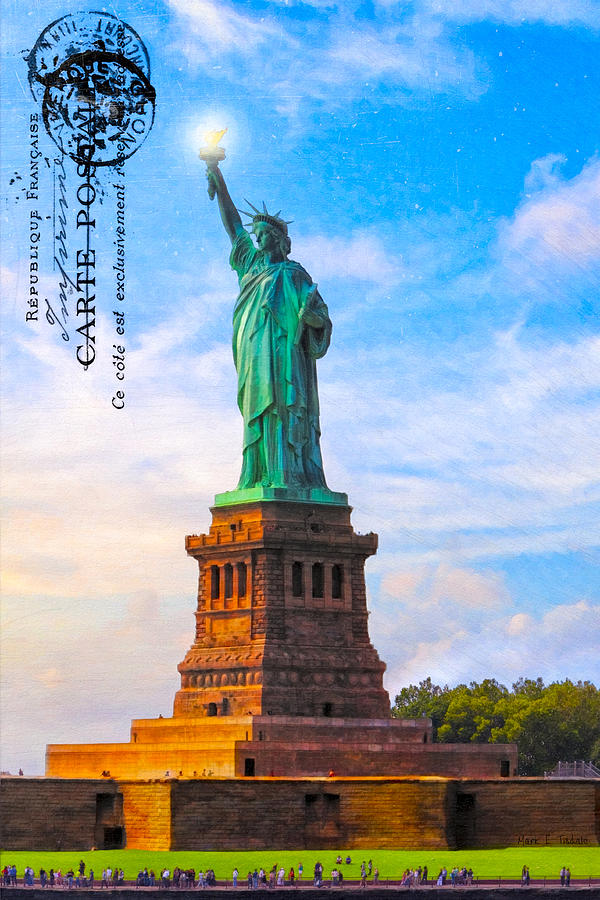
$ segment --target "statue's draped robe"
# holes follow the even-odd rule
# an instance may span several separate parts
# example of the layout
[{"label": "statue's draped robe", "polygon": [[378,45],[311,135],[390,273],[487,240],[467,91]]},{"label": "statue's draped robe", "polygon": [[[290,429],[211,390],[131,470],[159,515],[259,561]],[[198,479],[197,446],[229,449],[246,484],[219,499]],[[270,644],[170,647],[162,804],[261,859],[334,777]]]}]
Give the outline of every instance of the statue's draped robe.
[{"label": "statue's draped robe", "polygon": [[[272,265],[267,262],[262,251],[256,249],[249,235],[245,232],[236,237],[229,260],[239,279],[240,292],[233,314],[233,354],[238,377],[238,404],[244,421],[243,462],[238,490],[263,484],[279,487],[326,487],[319,444],[320,439],[316,360],[326,353],[330,342],[331,324],[326,306],[307,272],[298,263],[287,260]],[[299,313],[304,307],[321,320],[321,328],[300,324]]]}]

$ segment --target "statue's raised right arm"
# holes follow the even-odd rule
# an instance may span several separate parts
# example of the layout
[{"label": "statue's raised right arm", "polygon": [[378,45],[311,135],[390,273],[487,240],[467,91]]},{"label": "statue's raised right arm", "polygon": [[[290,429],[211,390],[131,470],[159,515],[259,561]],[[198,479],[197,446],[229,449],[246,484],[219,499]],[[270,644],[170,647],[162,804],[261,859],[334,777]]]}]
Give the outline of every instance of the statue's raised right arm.
[{"label": "statue's raised right arm", "polygon": [[207,164],[207,173],[209,197],[213,190],[218,199],[220,213],[223,224],[228,235],[233,244],[239,234],[244,231],[241,218],[230,196],[224,179],[220,169],[217,163],[211,164]]}]

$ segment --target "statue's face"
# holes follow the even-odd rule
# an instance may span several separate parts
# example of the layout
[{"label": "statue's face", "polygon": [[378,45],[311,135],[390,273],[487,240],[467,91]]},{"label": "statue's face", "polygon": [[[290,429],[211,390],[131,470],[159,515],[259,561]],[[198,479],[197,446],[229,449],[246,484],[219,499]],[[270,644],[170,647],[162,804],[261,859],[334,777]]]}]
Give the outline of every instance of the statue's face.
[{"label": "statue's face", "polygon": [[258,222],[252,226],[258,248],[267,253],[279,251],[279,241],[274,229],[269,224],[262,222]]}]

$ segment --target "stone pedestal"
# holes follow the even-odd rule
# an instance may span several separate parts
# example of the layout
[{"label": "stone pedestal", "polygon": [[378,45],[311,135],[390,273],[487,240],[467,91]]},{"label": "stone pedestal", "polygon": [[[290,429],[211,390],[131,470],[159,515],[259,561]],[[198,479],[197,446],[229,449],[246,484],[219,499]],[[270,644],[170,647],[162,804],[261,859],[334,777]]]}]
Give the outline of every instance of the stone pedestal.
[{"label": "stone pedestal", "polygon": [[194,642],[179,667],[181,686],[175,696],[173,718],[133,721],[128,744],[48,745],[45,774],[60,778],[117,778],[138,781],[173,777],[193,779],[293,778],[335,776],[371,778],[401,775],[495,777],[516,771],[515,745],[433,745],[430,719],[397,720],[390,717],[389,699],[382,682],[385,666],[369,640],[364,571],[365,560],[377,550],[377,535],[354,533],[345,495],[322,491],[303,501],[287,497],[285,489],[256,488],[251,499],[239,492],[217,495],[209,533],[186,538],[186,550],[200,565]]},{"label": "stone pedestal", "polygon": [[267,716],[381,719],[389,717],[389,698],[381,683],[385,666],[369,640],[364,573],[365,560],[377,550],[376,534],[357,535],[350,524],[350,508],[345,504],[261,500],[213,507],[210,533],[186,538],[187,553],[199,561],[199,582],[195,640],[179,667],[181,686],[175,697],[174,716]]}]

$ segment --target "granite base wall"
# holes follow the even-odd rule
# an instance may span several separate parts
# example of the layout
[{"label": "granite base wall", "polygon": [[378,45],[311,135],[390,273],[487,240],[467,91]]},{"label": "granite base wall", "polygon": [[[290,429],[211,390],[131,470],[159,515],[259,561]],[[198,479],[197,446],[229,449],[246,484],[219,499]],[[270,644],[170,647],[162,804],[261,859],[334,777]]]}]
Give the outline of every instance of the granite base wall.
[{"label": "granite base wall", "polygon": [[[600,844],[600,780],[549,780],[532,778],[528,779],[489,781],[463,781],[455,784],[451,815],[455,828],[454,836],[458,845],[479,848],[510,846],[592,846]],[[473,801],[459,801],[461,796],[465,798],[473,797]]]},{"label": "granite base wall", "polygon": [[[64,850],[89,849],[103,842],[105,828],[122,826],[119,784],[110,780],[25,778],[3,778],[0,783],[0,847],[16,850],[39,849]],[[98,797],[110,799],[108,803],[98,802]]]},{"label": "granite base wall", "polygon": [[209,849],[217,846],[224,849],[278,847],[282,849],[304,848],[374,847],[415,847],[432,848],[448,846],[447,826],[449,810],[448,786],[446,781],[363,779],[344,781],[335,779],[313,780],[266,779],[261,781],[195,782],[178,782],[172,786],[172,842],[177,849]]},{"label": "granite base wall", "polygon": [[3,778],[1,783],[0,845],[8,849],[88,850],[109,845],[152,850],[183,850],[285,848],[486,848],[512,846],[574,845],[595,846],[600,845],[600,781],[527,779],[469,780],[434,778],[364,778],[270,779],[174,779],[150,781]]}]

